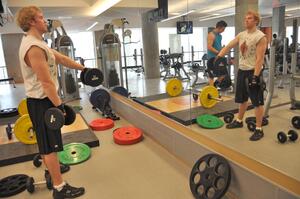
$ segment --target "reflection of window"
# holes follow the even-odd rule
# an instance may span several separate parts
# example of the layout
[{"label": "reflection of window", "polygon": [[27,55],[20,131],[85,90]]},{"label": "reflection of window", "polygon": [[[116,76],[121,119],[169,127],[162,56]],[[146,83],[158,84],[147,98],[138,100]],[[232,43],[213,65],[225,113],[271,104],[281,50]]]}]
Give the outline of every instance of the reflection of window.
[{"label": "reflection of window", "polygon": [[67,35],[71,37],[75,50],[75,57],[81,57],[86,60],[85,63],[86,66],[90,67],[94,67],[95,65],[95,60],[97,56],[95,55],[94,48],[94,41],[93,32],[81,32],[77,33],[71,33]]},{"label": "reflection of window", "polygon": [[[292,42],[291,34],[292,36],[293,34],[293,27],[292,26],[288,26],[287,28],[286,26],[286,36],[289,40],[289,44],[293,43]],[[298,28],[298,43],[300,43],[300,28]]]},{"label": "reflection of window", "polygon": [[4,58],[3,49],[1,35],[0,36],[0,79],[8,78],[7,77],[7,73],[6,66]]}]

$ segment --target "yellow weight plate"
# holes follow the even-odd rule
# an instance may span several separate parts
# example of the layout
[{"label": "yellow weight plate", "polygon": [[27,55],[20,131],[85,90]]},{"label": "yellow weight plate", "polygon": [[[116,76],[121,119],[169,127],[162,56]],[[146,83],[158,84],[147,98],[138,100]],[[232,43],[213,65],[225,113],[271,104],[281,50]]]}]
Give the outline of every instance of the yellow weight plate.
[{"label": "yellow weight plate", "polygon": [[166,87],[166,91],[169,95],[170,96],[174,97],[180,95],[182,93],[183,89],[182,83],[181,80],[177,79],[178,78],[174,78],[172,79],[171,79],[167,82]]},{"label": "yellow weight plate", "polygon": [[23,98],[19,104],[18,109],[18,111],[20,116],[27,114],[28,114],[27,103],[27,101],[25,97],[24,100]]},{"label": "yellow weight plate", "polygon": [[209,95],[213,98],[219,98],[218,89],[213,86],[207,86],[203,88],[199,96],[201,105],[203,106],[201,107],[207,108],[211,108],[216,105],[216,104],[218,101],[213,99],[209,99]]},{"label": "yellow weight plate", "polygon": [[21,142],[25,144],[33,144],[37,143],[35,131],[34,133],[32,123],[28,114],[26,114],[22,116],[16,121],[14,128],[14,134],[17,139]]}]

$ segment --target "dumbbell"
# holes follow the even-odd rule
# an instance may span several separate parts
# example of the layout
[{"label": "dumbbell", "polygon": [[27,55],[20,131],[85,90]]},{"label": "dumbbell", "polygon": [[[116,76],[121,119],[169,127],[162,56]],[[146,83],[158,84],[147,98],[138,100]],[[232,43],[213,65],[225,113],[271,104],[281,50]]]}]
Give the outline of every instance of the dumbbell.
[{"label": "dumbbell", "polygon": [[35,186],[42,185],[44,185],[45,184],[49,190],[51,190],[53,186],[52,181],[50,175],[43,181],[35,182],[34,178],[32,177],[28,177],[26,183],[26,188],[29,193],[33,193],[35,190]]},{"label": "dumbbell", "polygon": [[76,118],[76,114],[74,110],[71,106],[65,105],[64,104],[65,114],[66,112],[65,116],[64,113],[58,108],[54,107],[50,108],[45,112],[44,119],[45,123],[49,129],[56,130],[60,129],[64,125],[68,125],[72,124],[75,120]]},{"label": "dumbbell", "polygon": [[292,130],[289,130],[287,134],[286,134],[283,132],[279,132],[277,135],[278,141],[281,143],[285,143],[289,137],[289,140],[294,142],[295,141],[298,139],[298,135],[296,131]]},{"label": "dumbbell", "polygon": [[225,123],[231,123],[232,122],[234,118],[234,114],[230,112],[229,112],[225,114],[223,119]]},{"label": "dumbbell", "polygon": [[[37,168],[41,166],[42,164],[42,159],[40,154],[38,154],[34,156],[33,161],[33,165]],[[60,163],[60,170],[62,174],[68,172],[70,170],[70,166],[68,165],[67,165]]]},{"label": "dumbbell", "polygon": [[294,128],[299,129],[300,129],[300,116],[294,116],[291,121],[292,124]]},{"label": "dumbbell", "polygon": [[91,87],[96,87],[103,83],[103,74],[100,69],[94,68],[86,68],[81,72],[80,76],[81,82],[86,85],[93,86]]}]

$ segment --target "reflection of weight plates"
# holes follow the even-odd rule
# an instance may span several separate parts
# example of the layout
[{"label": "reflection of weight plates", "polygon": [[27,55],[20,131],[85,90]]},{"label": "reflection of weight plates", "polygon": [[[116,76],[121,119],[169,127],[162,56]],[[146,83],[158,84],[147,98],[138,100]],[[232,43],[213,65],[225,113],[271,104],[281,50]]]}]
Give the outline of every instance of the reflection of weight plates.
[{"label": "reflection of weight plates", "polygon": [[89,146],[85,144],[79,143],[71,143],[63,146],[64,150],[58,153],[58,155],[59,159],[62,164],[71,165],[78,164],[87,160],[88,160],[91,154],[91,150]]},{"label": "reflection of weight plates", "polygon": [[92,92],[90,97],[90,101],[93,106],[97,108],[98,108],[102,113],[105,107],[110,101],[110,96],[108,92],[104,89],[99,88],[99,89],[96,90]]},{"label": "reflection of weight plates", "polygon": [[166,91],[169,95],[170,96],[174,97],[180,95],[182,93],[183,89],[182,83],[181,80],[180,80],[176,78],[173,78],[169,80],[166,85]]},{"label": "reflection of weight plates", "polygon": [[6,177],[0,180],[0,197],[9,197],[18,194],[22,192],[26,189],[26,183],[28,176],[23,174],[16,174],[18,175],[14,175]]},{"label": "reflection of weight plates", "polygon": [[15,108],[8,108],[0,110],[0,118],[6,117],[10,117],[17,116],[18,114],[18,110]]},{"label": "reflection of weight plates", "polygon": [[193,195],[197,199],[219,199],[223,197],[226,193],[230,184],[231,180],[231,171],[230,166],[225,158],[219,155],[215,154],[209,154],[200,158],[194,165],[190,175],[190,189]]},{"label": "reflection of weight plates", "polygon": [[117,93],[125,97],[128,97],[129,95],[128,90],[125,88],[121,86],[117,86],[113,88],[112,91]]},{"label": "reflection of weight plates", "polygon": [[18,111],[20,116],[25,115],[23,114],[28,114],[27,103],[27,101],[25,97],[24,99],[22,99],[18,106]]},{"label": "reflection of weight plates", "polygon": [[217,88],[216,88],[212,86],[206,86],[202,89],[199,99],[200,97],[200,102],[202,106],[202,107],[207,108],[211,108],[217,104],[219,98],[219,94]]},{"label": "reflection of weight plates", "polygon": [[26,114],[22,116],[15,122],[14,130],[14,134],[17,139],[21,142],[25,144],[35,144],[37,143],[36,136],[35,132],[34,132],[32,123],[28,114]]}]

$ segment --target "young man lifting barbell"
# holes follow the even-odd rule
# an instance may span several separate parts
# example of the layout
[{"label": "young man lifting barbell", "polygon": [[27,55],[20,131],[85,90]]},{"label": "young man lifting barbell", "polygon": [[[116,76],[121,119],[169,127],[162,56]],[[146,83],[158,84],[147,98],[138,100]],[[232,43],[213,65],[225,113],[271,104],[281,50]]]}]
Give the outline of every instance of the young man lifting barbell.
[{"label": "young man lifting barbell", "polygon": [[229,50],[237,45],[239,46],[239,69],[237,75],[236,89],[235,96],[235,102],[240,104],[239,109],[238,115],[236,120],[226,126],[226,128],[232,129],[233,128],[243,128],[243,118],[248,106],[248,99],[249,97],[255,109],[256,123],[256,127],[253,133],[249,139],[252,141],[256,141],[262,138],[264,135],[262,128],[262,123],[264,111],[264,103],[263,90],[261,87],[263,83],[260,78],[262,74],[261,73],[264,60],[264,55],[266,50],[267,44],[267,39],[264,33],[257,29],[257,25],[258,25],[260,21],[260,17],[258,13],[254,11],[248,11],[245,17],[244,24],[246,30],[240,33],[226,46],[217,54],[216,60],[224,56]]}]

